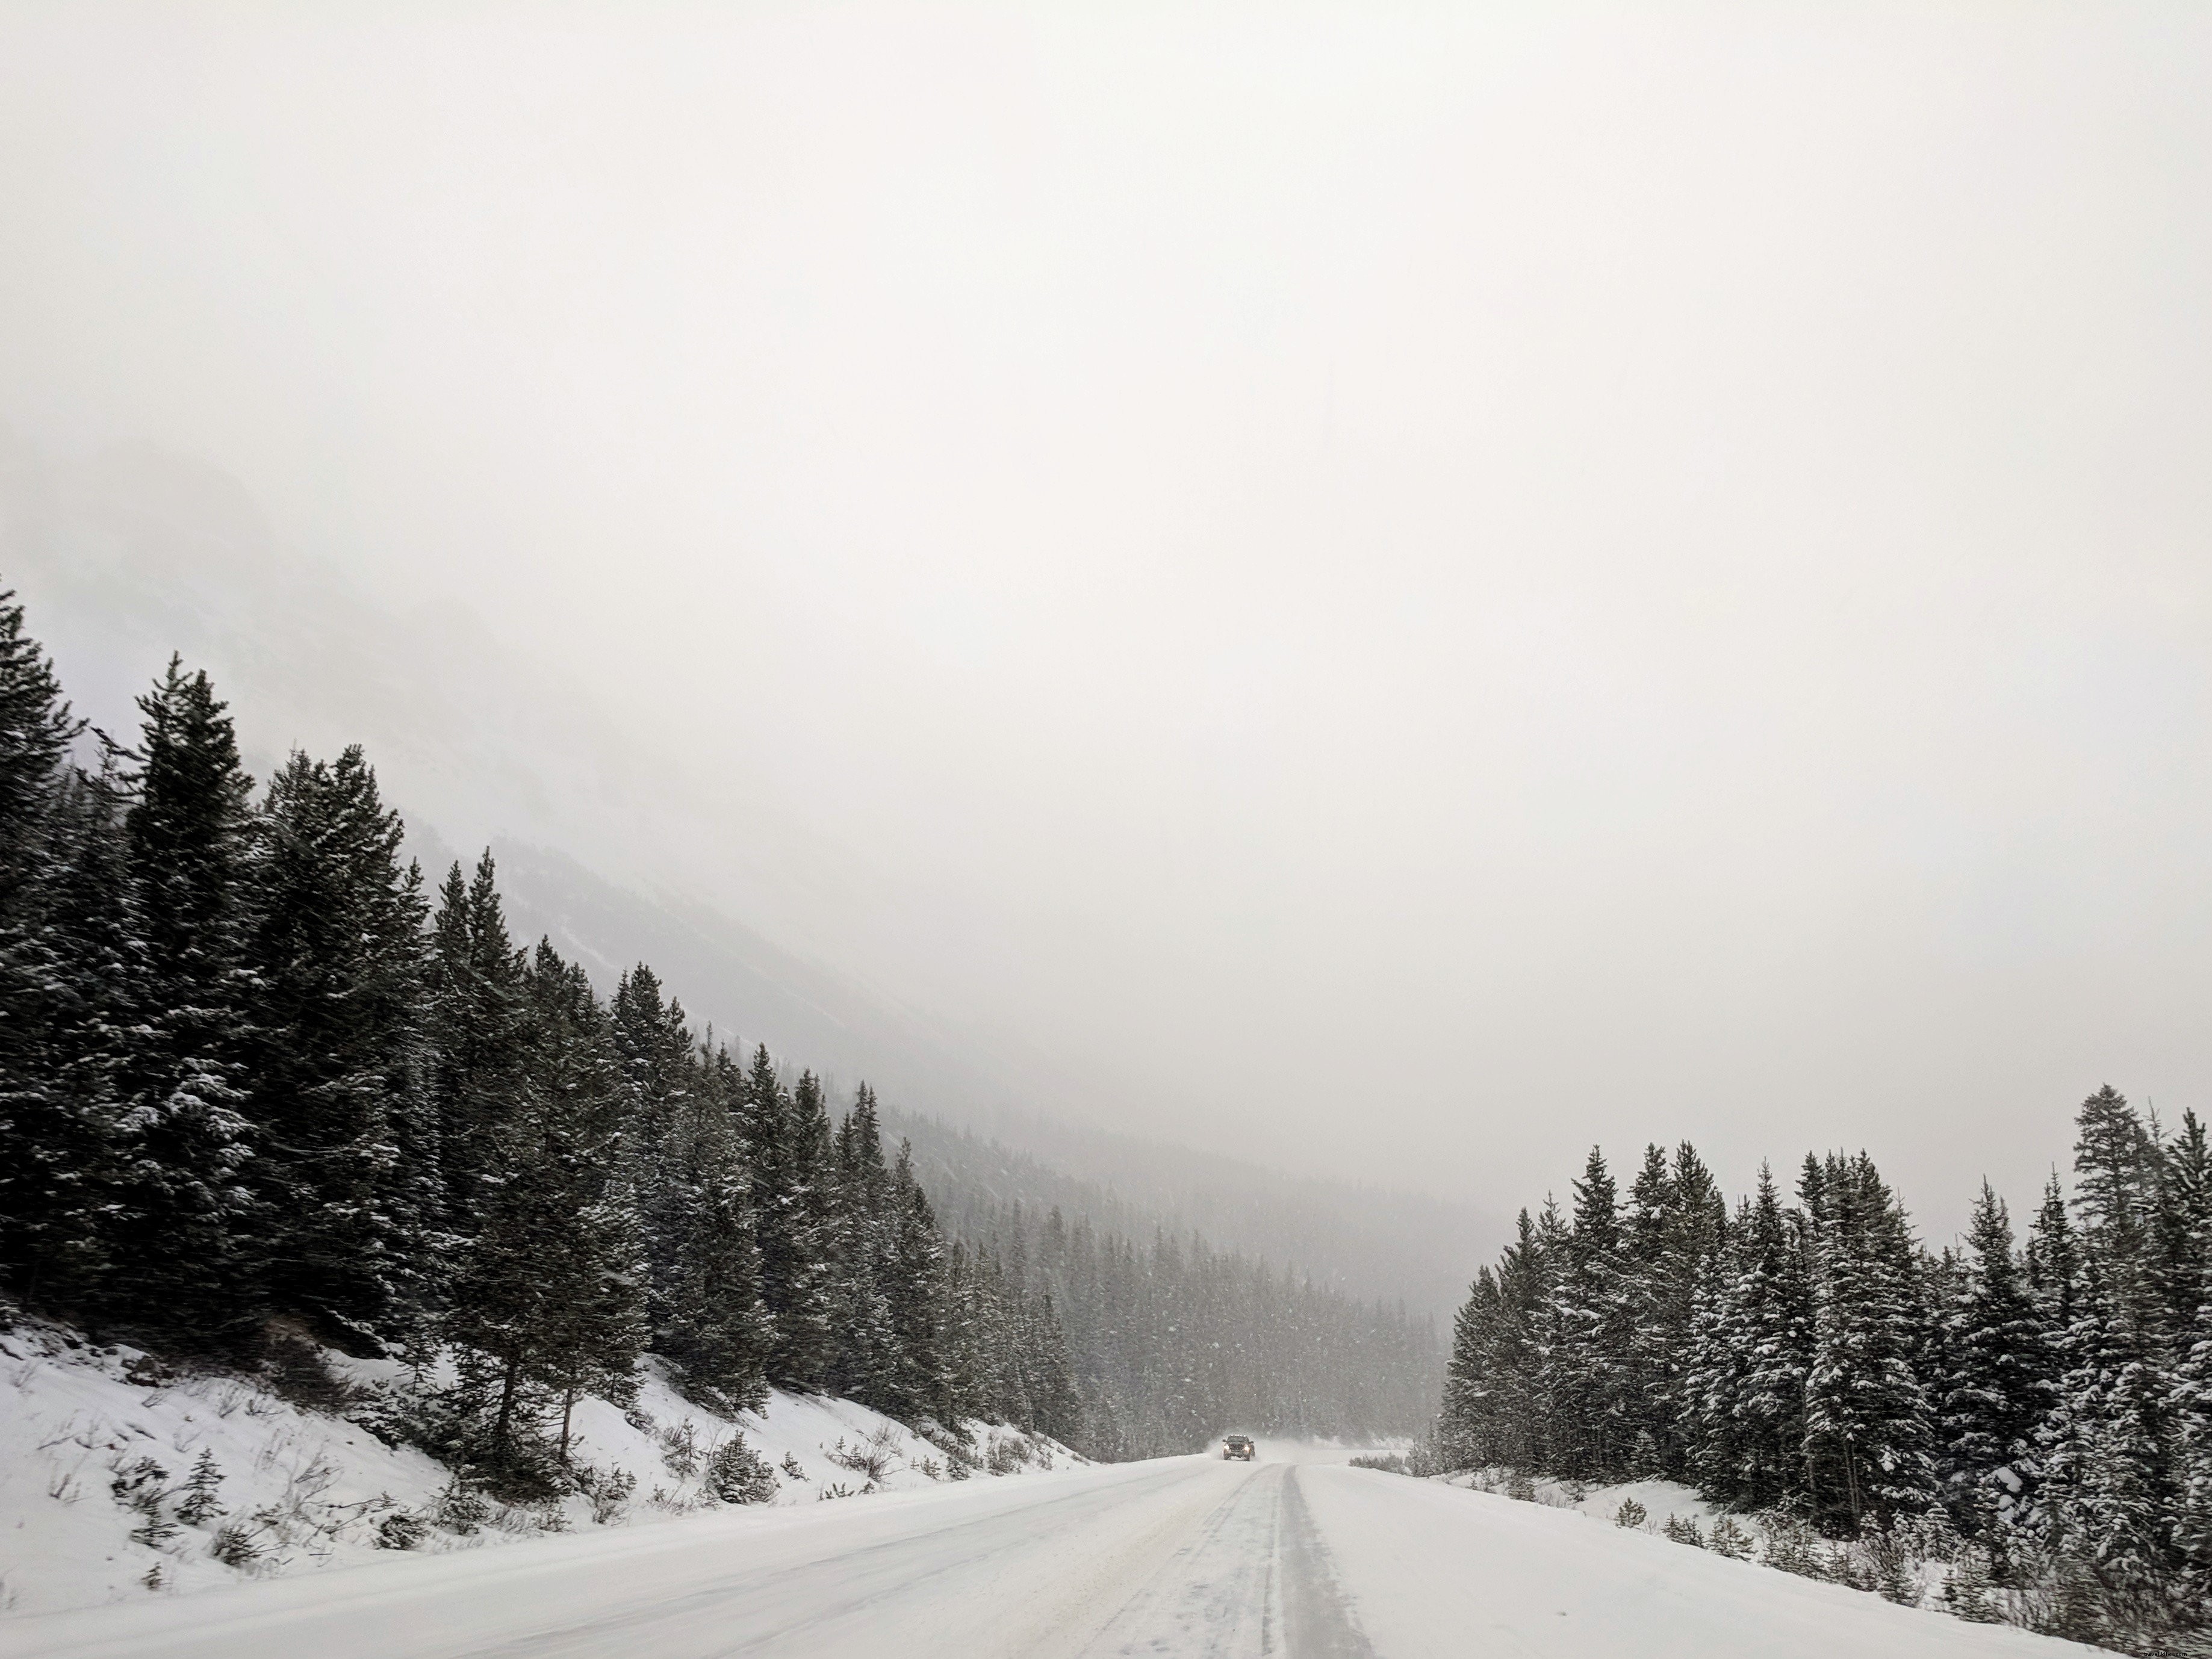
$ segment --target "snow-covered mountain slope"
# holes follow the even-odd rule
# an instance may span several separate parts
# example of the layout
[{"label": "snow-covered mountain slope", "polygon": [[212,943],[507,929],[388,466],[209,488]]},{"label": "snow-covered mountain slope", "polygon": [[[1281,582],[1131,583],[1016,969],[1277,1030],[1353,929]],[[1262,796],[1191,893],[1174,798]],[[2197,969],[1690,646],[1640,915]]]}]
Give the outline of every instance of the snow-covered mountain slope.
[{"label": "snow-covered mountain slope", "polygon": [[1777,1654],[1796,1659],[2057,1659],[2089,1650],[2007,1627],[1978,1626],[1746,1565],[1552,1509],[1387,1474],[1313,1463],[1231,1463],[1202,1455],[1078,1469],[1030,1480],[940,1486],[860,1503],[729,1512],[685,1525],[532,1540],[489,1556],[363,1567],[203,1597],[181,1597],[0,1623],[0,1659],[847,1659],[1121,1655],[1420,1659],[1508,1653],[1530,1659],[1744,1659]]},{"label": "snow-covered mountain slope", "polygon": [[[978,1467],[970,1472],[901,1425],[848,1400],[775,1393],[763,1413],[725,1419],[680,1397],[655,1370],[646,1372],[632,1408],[589,1398],[577,1407],[574,1455],[593,1490],[544,1507],[510,1508],[455,1491],[449,1469],[414,1448],[387,1445],[351,1417],[304,1407],[234,1375],[179,1373],[127,1346],[94,1346],[61,1328],[24,1326],[0,1335],[0,1609],[20,1614],[129,1600],[388,1557],[400,1547],[423,1554],[474,1550],[544,1534],[695,1517],[723,1508],[705,1481],[714,1451],[736,1431],[777,1470],[774,1506],[787,1507],[1084,1466],[1084,1461],[1056,1443],[995,1425],[969,1425]],[[402,1368],[325,1352],[325,1365],[368,1402]]]}]

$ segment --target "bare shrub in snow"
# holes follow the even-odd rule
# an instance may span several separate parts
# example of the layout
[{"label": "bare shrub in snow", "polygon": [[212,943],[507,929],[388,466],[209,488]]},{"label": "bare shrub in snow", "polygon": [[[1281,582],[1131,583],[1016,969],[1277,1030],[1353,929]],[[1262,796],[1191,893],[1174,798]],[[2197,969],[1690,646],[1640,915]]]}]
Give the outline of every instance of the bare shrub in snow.
[{"label": "bare shrub in snow", "polygon": [[993,1476],[1001,1476],[1018,1472],[1025,1463],[1024,1449],[1018,1438],[993,1437],[988,1443],[985,1461],[986,1468]]},{"label": "bare shrub in snow", "polygon": [[262,1528],[229,1521],[218,1528],[210,1544],[209,1552],[213,1558],[225,1565],[236,1569],[246,1569],[259,1560],[264,1552],[258,1539]]},{"label": "bare shrub in snow", "polygon": [[618,1468],[605,1471],[583,1464],[574,1471],[576,1486],[591,1504],[593,1522],[604,1525],[617,1521],[627,1512],[629,1502],[636,1487],[635,1474]]},{"label": "bare shrub in snow", "polygon": [[781,1462],[782,1473],[792,1480],[803,1482],[809,1480],[803,1468],[798,1462],[793,1453],[787,1451]]},{"label": "bare shrub in snow", "polygon": [[1402,1453],[1393,1453],[1357,1455],[1349,1459],[1349,1467],[1408,1475],[1412,1471],[1407,1458]]},{"label": "bare shrub in snow", "polygon": [[890,1472],[892,1456],[889,1449],[873,1438],[849,1445],[842,1435],[834,1446],[823,1448],[824,1456],[834,1464],[863,1476],[871,1483],[880,1483]]}]

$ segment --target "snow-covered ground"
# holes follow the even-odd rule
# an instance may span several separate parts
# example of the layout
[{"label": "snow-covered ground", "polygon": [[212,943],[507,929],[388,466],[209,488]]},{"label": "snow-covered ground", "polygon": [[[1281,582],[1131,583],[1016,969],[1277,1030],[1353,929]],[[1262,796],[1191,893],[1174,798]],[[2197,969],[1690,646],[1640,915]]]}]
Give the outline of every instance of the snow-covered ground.
[{"label": "snow-covered ground", "polygon": [[[1634,1501],[1648,1516],[1644,1530],[1661,1530],[1668,1519],[1680,1516],[1705,1528],[1722,1511],[1688,1486],[1670,1481],[1651,1480],[1594,1486],[1544,1478],[1531,1481],[1528,1499],[1547,1507],[1569,1510],[1613,1524],[1624,1503]],[[1507,1495],[1511,1480],[1509,1470],[1468,1470],[1436,1477],[1441,1483],[1486,1492]]]},{"label": "snow-covered ground", "polygon": [[[0,1609],[14,1615],[179,1594],[242,1581],[393,1558],[391,1545],[411,1533],[410,1556],[473,1551],[557,1530],[588,1533],[605,1526],[684,1520],[723,1508],[702,1486],[708,1458],[734,1428],[777,1469],[776,1507],[829,1508],[825,1498],[863,1500],[953,1482],[946,1454],[879,1413],[843,1400],[776,1393],[763,1413],[726,1420],[684,1400],[649,1370],[629,1412],[592,1398],[576,1408],[574,1459],[594,1469],[599,1499],[574,1494],[552,1509],[504,1510],[488,1504],[477,1517],[445,1500],[451,1472],[419,1450],[386,1445],[354,1420],[302,1408],[234,1376],[175,1374],[129,1348],[94,1348],[60,1328],[29,1327],[0,1334]],[[1056,1443],[988,1425],[971,1425],[980,1482],[1069,1469],[1084,1462]],[[359,1388],[392,1381],[398,1366],[325,1355],[330,1368]],[[214,1475],[204,1512],[191,1504],[195,1469]]]},{"label": "snow-covered ground", "polygon": [[2088,1651],[2008,1627],[1976,1626],[1589,1521],[1567,1510],[1328,1462],[1229,1462],[1207,1455],[1060,1470],[1038,1479],[932,1485],[860,1502],[726,1510],[678,1526],[603,1530],[525,1541],[489,1554],[375,1563],[209,1595],[143,1597],[128,1604],[0,1623],[0,1659],[708,1659],[741,1651],[750,1659],[1139,1654],[1418,1656],[1493,1653],[1556,1659],[1604,1655],[1698,1659],[1786,1654],[1796,1659],[2030,1659]]}]

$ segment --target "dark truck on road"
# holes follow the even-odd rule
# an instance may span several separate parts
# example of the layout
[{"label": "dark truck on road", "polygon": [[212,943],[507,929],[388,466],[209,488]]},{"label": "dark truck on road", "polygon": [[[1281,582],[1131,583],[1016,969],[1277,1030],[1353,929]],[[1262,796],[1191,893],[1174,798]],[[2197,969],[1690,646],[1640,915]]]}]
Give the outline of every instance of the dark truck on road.
[{"label": "dark truck on road", "polygon": [[1250,1437],[1241,1435],[1230,1435],[1224,1440],[1223,1459],[1227,1460],[1253,1461],[1255,1455],[1255,1443]]}]

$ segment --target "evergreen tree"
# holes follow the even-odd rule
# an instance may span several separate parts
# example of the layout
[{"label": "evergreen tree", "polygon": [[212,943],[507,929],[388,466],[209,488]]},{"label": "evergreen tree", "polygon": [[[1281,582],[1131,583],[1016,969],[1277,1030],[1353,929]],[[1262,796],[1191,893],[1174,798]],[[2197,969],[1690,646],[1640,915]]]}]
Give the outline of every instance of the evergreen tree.
[{"label": "evergreen tree", "polygon": [[1863,1153],[1855,1158],[1831,1156],[1819,1182],[1814,1356],[1807,1382],[1805,1457],[1814,1515],[1826,1524],[1856,1530],[1864,1516],[1883,1517],[1923,1508],[1934,1492],[1932,1409],[1911,1363],[1925,1318],[1918,1304],[1912,1243],[1905,1218],[1870,1160]]},{"label": "evergreen tree", "polygon": [[799,1390],[816,1390],[823,1387],[836,1347],[823,1199],[818,1184],[830,1175],[823,1149],[828,1137],[817,1085],[809,1073],[802,1079],[804,1095],[797,1097],[783,1088],[766,1047],[759,1047],[749,1073],[746,1150],[751,1170],[763,1297],[776,1331],[769,1368],[772,1382]]},{"label": "evergreen tree", "polygon": [[1814,1311],[1806,1218],[1785,1214],[1770,1170],[1762,1164],[1756,1192],[1729,1234],[1722,1267],[1702,1299],[1696,1362],[1689,1387],[1692,1397],[1692,1471],[1713,1495],[1750,1507],[1771,1507],[1801,1487],[1807,1383],[1814,1357]]},{"label": "evergreen tree", "polygon": [[2165,1312],[2160,1294],[2155,1216],[2161,1163],[2159,1146],[2123,1097],[2107,1085],[2085,1100],[2077,1120],[2075,1204],[2081,1220],[2081,1293],[2064,1342],[2067,1367],[2050,1425],[2046,1516],[2061,1547],[2085,1559],[2108,1584],[2137,1587],[2155,1583],[2163,1569],[2175,1502],[2166,1447],[2172,1388]]},{"label": "evergreen tree", "polygon": [[469,1238],[481,1229],[484,1183],[491,1171],[497,1142],[520,1090],[527,1042],[524,957],[508,938],[492,855],[487,848],[469,878],[456,861],[441,887],[432,931],[424,1024],[428,1042],[429,1112],[439,1160],[437,1221],[448,1240]]},{"label": "evergreen tree", "polygon": [[133,1029],[119,1068],[121,1168],[111,1219],[111,1299],[126,1316],[190,1340],[224,1346],[242,1343],[259,1304],[240,1238],[252,1205],[245,1172],[252,1154],[242,1061],[250,1040],[249,1006],[256,988],[246,953],[257,861],[248,798],[252,781],[240,767],[232,724],[204,672],[187,676],[174,658],[161,682],[137,703],[144,719],[124,837],[145,976],[143,1018]]},{"label": "evergreen tree", "polygon": [[891,1178],[892,1239],[884,1286],[896,1345],[896,1366],[890,1387],[894,1413],[913,1422],[927,1417],[949,1422],[959,1414],[963,1380],[948,1364],[948,1344],[957,1344],[962,1333],[946,1331],[944,1249],[929,1201],[913,1174],[910,1147],[902,1144]]},{"label": "evergreen tree", "polygon": [[876,1099],[865,1082],[836,1133],[830,1245],[831,1298],[837,1344],[829,1377],[832,1390],[872,1405],[889,1404],[894,1397],[896,1340],[885,1290],[896,1238],[896,1218],[891,1212],[890,1173],[884,1164]]},{"label": "evergreen tree", "polygon": [[402,823],[380,801],[374,773],[356,746],[330,765],[295,753],[271,782],[264,810],[259,904],[252,952],[259,988],[248,1112],[262,1152],[253,1167],[264,1222],[264,1256],[270,1294],[280,1308],[317,1315],[327,1334],[393,1332],[422,1308],[421,1235],[438,1200],[421,1029],[425,912],[419,868],[401,863]]},{"label": "evergreen tree", "polygon": [[532,1419],[538,1401],[559,1413],[557,1443],[542,1449],[566,1462],[571,1408],[584,1392],[626,1401],[644,1340],[642,1252],[636,1234],[617,1061],[605,1018],[583,975],[541,942],[526,976],[526,1050],[514,1110],[499,1124],[479,1180],[482,1227],[465,1249],[453,1288],[447,1332],[464,1348],[463,1401],[488,1419],[476,1454],[487,1476],[520,1495],[546,1479],[537,1456],[546,1426]]},{"label": "evergreen tree", "polygon": [[655,1244],[665,1264],[655,1273],[652,1312],[654,1346],[677,1365],[685,1389],[706,1403],[729,1409],[758,1410],[768,1401],[767,1369],[775,1329],[761,1296],[760,1256],[753,1230],[751,1177],[744,1157],[744,1080],[725,1048],[699,1063],[694,1084],[677,1096],[659,1161],[660,1192],[655,1202]]},{"label": "evergreen tree", "polygon": [[1950,1506],[1961,1522],[1973,1528],[1985,1511],[2013,1512],[2029,1497],[2037,1460],[2036,1434],[2054,1396],[2052,1363],[2044,1346],[2045,1328],[2014,1252],[2011,1224],[2005,1206],[1985,1180],[1972,1217],[1969,1237],[1972,1261],[1963,1291],[1948,1321],[1952,1333],[1940,1417]]},{"label": "evergreen tree", "polygon": [[137,919],[123,820],[126,800],[110,753],[99,774],[63,779],[39,826],[44,839],[34,917],[19,918],[2,968],[8,995],[0,1024],[6,1066],[0,1073],[0,1271],[27,1301],[64,1308],[98,1310],[106,1297],[124,1170],[125,1061],[144,1024],[148,1000],[143,943]]},{"label": "evergreen tree", "polygon": [[1574,1220],[1563,1252],[1564,1268],[1557,1282],[1546,1383],[1553,1455],[1561,1473],[1573,1478],[1605,1480],[1626,1474],[1635,1419],[1628,1363],[1633,1317],[1623,1266],[1617,1190],[1600,1149],[1591,1149],[1583,1178],[1574,1184]]}]

